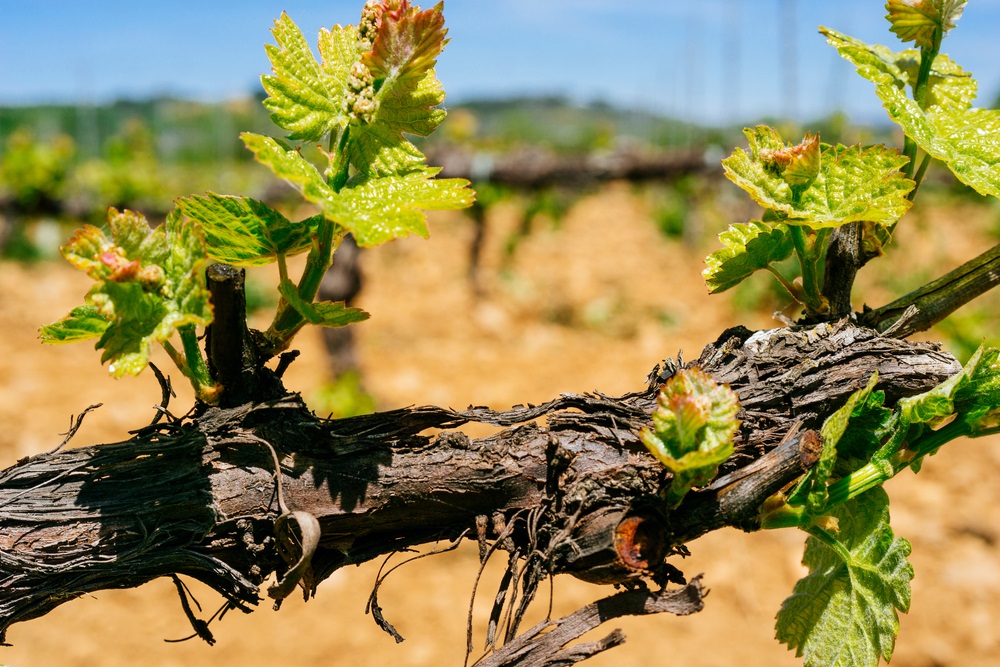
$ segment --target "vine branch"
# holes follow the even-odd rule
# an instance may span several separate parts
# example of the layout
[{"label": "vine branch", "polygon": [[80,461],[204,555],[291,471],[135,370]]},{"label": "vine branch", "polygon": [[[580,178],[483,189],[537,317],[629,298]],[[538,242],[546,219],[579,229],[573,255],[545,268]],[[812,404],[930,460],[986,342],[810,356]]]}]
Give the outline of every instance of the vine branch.
[{"label": "vine branch", "polygon": [[[892,335],[897,338],[905,338],[917,332],[927,330],[959,308],[1000,284],[1000,245],[997,245],[975,258],[926,285],[892,302],[874,310],[869,309],[861,316],[862,323],[884,333],[892,327]],[[906,322],[898,326],[894,326],[905,317]]]}]

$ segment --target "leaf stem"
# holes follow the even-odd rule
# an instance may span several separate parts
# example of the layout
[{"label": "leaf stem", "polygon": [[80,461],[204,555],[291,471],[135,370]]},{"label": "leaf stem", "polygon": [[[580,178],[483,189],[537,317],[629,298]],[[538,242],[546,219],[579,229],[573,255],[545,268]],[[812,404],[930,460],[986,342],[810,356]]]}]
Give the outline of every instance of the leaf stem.
[{"label": "leaf stem", "polygon": [[939,28],[934,30],[934,35],[931,47],[921,47],[921,58],[917,80],[914,86],[914,99],[921,108],[925,109],[931,69],[940,49],[943,36],[943,31]]},{"label": "leaf stem", "polygon": [[162,341],[161,344],[164,349],[175,365],[185,377],[191,377],[187,362],[184,356],[168,341]]},{"label": "leaf stem", "polygon": [[790,294],[794,298],[799,301],[804,303],[806,297],[799,286],[790,281],[773,266],[770,263],[766,268],[776,279]]},{"label": "leaf stem", "polygon": [[810,314],[818,314],[825,311],[819,278],[818,267],[819,259],[822,254],[822,242],[829,236],[816,233],[810,238],[810,229],[801,225],[789,225],[792,241],[801,266],[803,291],[805,298],[803,303]]},{"label": "leaf stem", "polygon": [[826,530],[817,526],[812,526],[805,529],[808,534],[821,542],[835,552],[842,561],[847,565],[853,564],[853,557],[845,546],[835,537]]},{"label": "leaf stem", "polygon": [[213,380],[204,357],[199,346],[196,327],[192,323],[178,328],[178,332],[181,338],[183,353],[179,351],[168,341],[162,341],[161,345],[184,376],[189,379],[198,399],[207,402],[212,402],[217,395],[219,388]]},{"label": "leaf stem", "polygon": [[907,179],[912,179],[914,175],[914,168],[917,150],[917,145],[915,141],[908,136],[905,136],[903,152],[904,156],[908,158],[908,162],[903,166],[903,174]]},{"label": "leaf stem", "polygon": [[[306,264],[298,285],[298,293],[303,301],[312,302],[317,294],[319,287],[326,272],[332,264],[333,252],[342,240],[343,234],[335,223],[323,218],[318,225],[316,237],[313,241],[313,246],[307,257]],[[286,349],[292,338],[306,323],[305,317],[291,306],[286,300],[282,299],[272,324],[266,334],[272,345],[272,349],[267,351],[272,355]]]},{"label": "leaf stem", "polygon": [[[332,264],[333,254],[345,234],[340,226],[324,217],[320,221],[297,288],[299,296],[306,303],[314,300],[324,276]],[[286,349],[292,338],[306,323],[306,318],[282,297],[272,323],[266,334],[273,349],[266,351],[271,355]],[[325,174],[330,187],[338,193],[345,185],[349,176],[350,162],[347,150],[350,128],[346,127],[338,134],[330,133],[330,163]],[[278,262],[281,281],[289,280],[284,255],[278,255]]]},{"label": "leaf stem", "polygon": [[[868,463],[852,473],[836,481],[828,487],[828,499],[823,512],[828,512],[834,508],[882,484],[893,477],[899,471],[893,462],[898,456],[892,459]],[[900,467],[906,467],[903,462],[899,460]]]},{"label": "leaf stem", "polygon": [[203,387],[211,387],[213,383],[208,367],[198,342],[196,328],[192,323],[178,328],[181,339],[188,368],[190,373],[189,377],[195,385],[196,392]]},{"label": "leaf stem", "polygon": [[327,171],[327,180],[332,189],[339,193],[348,180],[350,163],[347,149],[350,135],[350,126],[346,126],[340,133],[339,137],[331,132],[330,142],[331,154],[335,157],[331,161]]},{"label": "leaf stem", "polygon": [[931,155],[925,153],[923,156],[916,173],[913,177],[915,184],[913,189],[908,193],[907,198],[912,202],[914,199],[932,159]]}]

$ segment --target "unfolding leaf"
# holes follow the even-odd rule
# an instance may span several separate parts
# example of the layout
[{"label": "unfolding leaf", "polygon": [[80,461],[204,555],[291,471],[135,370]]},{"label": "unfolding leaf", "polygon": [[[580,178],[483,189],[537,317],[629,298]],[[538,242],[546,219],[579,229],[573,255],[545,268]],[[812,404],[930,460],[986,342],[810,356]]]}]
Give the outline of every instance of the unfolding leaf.
[{"label": "unfolding leaf", "polygon": [[910,603],[913,570],[907,559],[912,548],[905,539],[895,537],[889,525],[888,497],[880,487],[836,508],[832,514],[840,530],[836,538],[828,534],[822,540],[812,536],[807,540],[803,563],[810,573],[798,582],[792,594],[783,604],[777,618],[777,638],[803,657],[806,667],[876,667],[882,657],[888,662],[892,655],[899,624],[897,611],[907,611]]},{"label": "unfolding leaf", "polygon": [[653,427],[643,429],[640,436],[647,449],[673,474],[667,500],[672,504],[678,503],[691,487],[706,483],[714,477],[719,467],[733,452],[732,438],[740,423],[736,416],[739,409],[739,403],[735,393],[725,385],[719,385],[707,374],[697,369],[686,369],[680,371],[664,384],[658,397],[657,406],[652,415]]},{"label": "unfolding leaf", "polygon": [[318,221],[316,217],[297,222],[291,222],[281,214],[263,203],[247,197],[222,196],[212,193],[205,196],[190,196],[179,199],[176,204],[186,216],[199,222],[206,236],[209,256],[217,261],[238,266],[249,266],[260,265],[276,261],[278,254],[289,256],[309,250]]},{"label": "unfolding leaf", "polygon": [[108,318],[102,315],[99,308],[91,304],[87,304],[73,309],[68,316],[52,324],[44,326],[40,329],[40,338],[44,343],[55,344],[74,342],[102,336],[109,323]]},{"label": "unfolding leaf", "polygon": [[135,278],[141,264],[148,266],[161,264],[167,256],[168,248],[163,233],[151,233],[148,223],[140,214],[126,210],[120,212],[111,207],[108,212],[108,224],[110,236],[100,229],[92,225],[85,225],[77,230],[71,239],[60,249],[63,255],[72,266],[86,272],[93,280],[122,280]]},{"label": "unfolding leaf", "polygon": [[898,66],[899,57],[884,47],[869,45],[835,31],[823,28],[823,33],[844,58],[852,62],[862,76],[875,84],[876,91],[889,115],[917,145],[929,155],[944,162],[959,180],[984,195],[1000,196],[1000,111],[968,107],[975,91],[968,81],[960,84],[966,77],[947,74],[954,65],[947,60],[942,68],[935,67],[949,83],[932,86],[927,108],[923,109],[906,95],[904,84],[912,84],[910,71]]},{"label": "unfolding leaf", "polygon": [[955,26],[955,22],[960,18],[967,0],[887,0],[886,7],[889,13],[886,17],[891,23],[891,30],[903,41],[914,41],[919,47],[930,48],[935,44],[935,34],[940,33],[939,39]]},{"label": "unfolding leaf", "polygon": [[805,191],[816,179],[820,172],[821,161],[820,142],[818,134],[808,134],[799,145],[787,149],[788,153],[787,163],[782,172],[782,177],[793,191]]},{"label": "unfolding leaf", "polygon": [[368,319],[371,315],[362,309],[345,306],[345,302],[307,302],[299,296],[296,286],[290,280],[283,280],[279,286],[279,291],[289,304],[305,318],[311,324],[334,328],[345,326]]},{"label": "unfolding leaf", "polygon": [[800,190],[794,189],[785,179],[782,171],[775,168],[775,154],[790,148],[777,138],[781,148],[775,148],[776,132],[770,128],[760,126],[744,131],[750,142],[749,151],[738,149],[722,162],[727,177],[751,195],[760,205],[781,215],[788,224],[802,224],[812,228],[837,227],[854,221],[867,221],[891,224],[900,218],[910,205],[907,195],[914,184],[899,171],[908,159],[883,146],[821,146],[819,174],[809,186]]},{"label": "unfolding leaf", "polygon": [[773,263],[783,261],[791,255],[794,246],[786,225],[780,224],[770,225],[758,220],[752,220],[745,224],[733,224],[718,236],[724,247],[708,256],[705,261],[706,267],[702,273],[707,285],[712,293],[718,293],[734,287],[756,271],[766,268]]},{"label": "unfolding leaf", "polygon": [[317,62],[304,36],[287,14],[283,13],[272,29],[277,45],[265,46],[272,64],[273,74],[262,76],[262,83],[269,96],[264,103],[275,123],[290,132],[290,139],[317,140],[338,127],[344,126],[349,121],[345,108],[348,73],[352,64],[359,57],[357,28],[336,26],[330,31],[321,31],[319,43],[324,62]]},{"label": "unfolding leaf", "polygon": [[422,11],[406,2],[390,2],[386,0],[371,51],[363,56],[362,62],[374,79],[376,107],[370,118],[355,121],[351,126],[350,161],[364,175],[384,175],[408,171],[422,166],[424,159],[422,153],[403,134],[427,136],[440,124],[446,115],[443,109],[435,108],[444,101],[445,93],[434,72],[437,57],[446,43],[442,3]]},{"label": "unfolding leaf", "polygon": [[[210,299],[205,285],[204,268],[208,261],[203,234],[196,223],[183,223],[178,211],[171,212],[164,225],[151,229],[142,216],[128,211],[119,213],[112,208],[109,212],[110,237],[96,227],[84,226],[62,250],[65,257],[76,267],[87,272],[97,282],[86,297],[86,305],[73,311],[69,317],[42,329],[42,340],[51,343],[88,338],[101,335],[96,347],[102,350],[102,362],[110,362],[109,372],[116,377],[139,373],[147,364],[152,343],[167,341],[179,327],[190,325],[207,325],[213,320]],[[100,320],[104,320],[104,328],[100,330]]]}]

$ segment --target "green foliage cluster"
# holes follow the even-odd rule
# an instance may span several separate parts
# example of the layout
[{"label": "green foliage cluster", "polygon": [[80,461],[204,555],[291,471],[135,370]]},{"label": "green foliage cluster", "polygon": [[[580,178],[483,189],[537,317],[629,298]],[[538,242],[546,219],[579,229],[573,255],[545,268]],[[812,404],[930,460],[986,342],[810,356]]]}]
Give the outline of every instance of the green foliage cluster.
[{"label": "green foliage cluster", "polygon": [[[818,135],[809,134],[798,144],[790,145],[773,129],[762,125],[745,131],[750,146],[723,160],[724,174],[766,210],[763,218],[732,226],[719,236],[724,248],[707,257],[704,276],[712,293],[732,288],[760,269],[769,271],[802,305],[809,318],[822,318],[830,309],[823,292],[825,259],[833,229],[852,223],[860,225],[865,254],[879,255],[902,215],[909,209],[931,159],[944,163],[960,181],[983,195],[1000,196],[1000,111],[972,108],[977,85],[972,77],[940,51],[942,40],[963,12],[966,0],[889,0],[886,5],[892,32],[919,47],[896,53],[881,45],[869,45],[826,28],[820,29],[834,47],[873,83],[890,117],[901,127],[906,137],[902,152],[882,146],[847,146],[822,144]],[[777,637],[813,667],[872,667],[891,658],[899,626],[898,612],[908,610],[913,569],[908,562],[910,543],[894,535],[889,524],[889,500],[881,484],[907,468],[918,471],[924,458],[952,439],[1000,433],[1000,352],[980,346],[962,372],[927,393],[901,400],[890,410],[875,378],[825,421],[821,432],[823,448],[819,462],[792,489],[769,498],[761,510],[762,527],[796,527],[808,533],[804,562],[809,571],[783,605],[777,619]],[[644,434],[644,442],[656,454],[668,439],[676,449],[687,439],[658,428],[666,417],[656,415],[658,440]],[[798,263],[802,281],[790,281],[775,266],[793,257]],[[684,449],[718,451],[719,444],[705,433]],[[664,387],[659,406],[680,403],[674,387]],[[707,400],[704,388],[686,388],[688,404]],[[677,476],[677,456],[667,459],[657,454]]]},{"label": "green foliage cluster", "polygon": [[[258,161],[320,208],[321,214],[293,221],[267,205],[250,198],[209,193],[180,198],[164,227],[152,231],[140,215],[109,212],[110,236],[92,225],[84,228],[62,250],[64,257],[96,281],[83,306],[41,331],[44,342],[58,343],[95,338],[112,375],[137,374],[146,364],[152,342],[161,343],[194,386],[199,400],[214,403],[222,389],[210,375],[197,342],[196,326],[207,326],[213,318],[201,271],[210,260],[248,267],[277,262],[280,276],[277,312],[260,345],[263,358],[282,352],[305,323],[336,328],[366,319],[369,314],[340,302],[314,302],[321,281],[345,235],[351,232],[361,246],[372,246],[410,234],[427,235],[424,210],[467,207],[474,198],[463,179],[434,179],[439,170],[426,167],[424,156],[404,135],[428,135],[444,119],[444,92],[433,71],[437,57],[447,40],[441,5],[423,11],[406,0],[373,0],[365,5],[360,24],[319,31],[319,61],[300,30],[284,13],[271,29],[277,44],[266,47],[274,70],[261,78],[269,96],[263,101],[276,125],[288,133],[286,140],[245,131],[240,137]],[[289,275],[286,258],[306,252],[305,268],[296,282]],[[301,155],[301,148],[318,143],[326,165],[319,169]],[[181,339],[183,354],[170,342],[175,331]]]},{"label": "green foliage cluster", "polygon": [[[807,316],[822,316],[830,308],[823,293],[824,264],[832,229],[851,223],[861,223],[865,253],[877,256],[889,241],[898,220],[910,207],[932,159],[944,163],[959,180],[983,195],[1000,195],[1000,111],[971,107],[978,87],[974,78],[940,51],[941,42],[964,10],[965,1],[937,0],[891,0],[886,5],[892,32],[920,48],[894,52],[884,46],[867,44],[827,28],[820,29],[840,54],[857,66],[859,74],[872,82],[891,119],[901,127],[906,137],[901,152],[881,146],[833,146],[821,143],[817,135],[808,135],[800,144],[787,145],[774,129],[762,126],[746,130],[750,150],[738,150],[723,162],[726,175],[766,210],[763,219],[733,225],[720,238],[724,247],[707,258],[704,278],[712,293],[730,289],[760,269],[770,272],[805,309]],[[793,255],[797,260],[802,281],[791,281],[775,265]]]},{"label": "green foliage cluster", "polygon": [[811,665],[877,665],[880,658],[891,659],[898,627],[897,611],[908,610],[913,569],[906,560],[911,548],[906,540],[893,535],[889,522],[889,500],[881,484],[907,468],[918,471],[925,457],[934,454],[942,445],[958,437],[977,437],[1000,432],[1000,350],[980,348],[960,373],[925,394],[901,399],[893,409],[885,408],[885,393],[875,390],[877,376],[873,376],[867,387],[855,393],[843,407],[827,419],[822,429],[823,449],[821,460],[791,492],[770,498],[762,513],[762,525],[771,528],[795,526],[809,533],[804,561],[810,572],[797,585],[778,613],[777,636]]}]

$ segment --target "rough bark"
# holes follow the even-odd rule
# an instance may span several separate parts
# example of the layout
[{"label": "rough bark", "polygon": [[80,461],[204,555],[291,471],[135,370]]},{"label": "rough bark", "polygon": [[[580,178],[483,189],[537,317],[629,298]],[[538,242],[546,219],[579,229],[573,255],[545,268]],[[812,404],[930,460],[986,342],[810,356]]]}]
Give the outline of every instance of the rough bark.
[{"label": "rough bark", "polygon": [[[813,430],[876,370],[889,401],[929,389],[959,370],[958,362],[932,345],[904,342],[844,323],[803,330],[728,331],[694,362],[738,392],[743,407],[736,453],[709,487],[692,492],[678,508],[667,512],[658,497],[669,476],[644,450],[637,434],[648,423],[658,387],[677,367],[672,361],[652,373],[647,387],[626,396],[564,395],[546,404],[498,412],[482,407],[459,411],[424,406],[335,421],[316,418],[295,395],[230,407],[202,409],[185,420],[142,428],[127,442],[57,452],[21,460],[0,474],[0,632],[93,590],[136,586],[157,577],[184,573],[209,584],[237,608],[248,610],[261,600],[260,587],[271,575],[296,571],[268,592],[279,601],[297,581],[308,594],[336,569],[412,546],[440,540],[478,538],[484,558],[500,548],[512,554],[508,582],[520,578],[521,599],[497,597],[496,617],[506,608],[508,644],[515,639],[518,622],[539,581],[564,571],[587,580],[643,589],[645,580],[661,586],[683,580],[668,558],[694,537],[726,525],[754,530],[761,502],[810,468],[822,446]],[[472,439],[457,429],[473,421],[500,427],[494,435]],[[312,551],[309,542],[303,516],[317,520],[318,543]],[[565,648],[571,637],[553,650],[592,654],[606,645]],[[280,461],[280,488],[275,479],[275,459]]]}]

